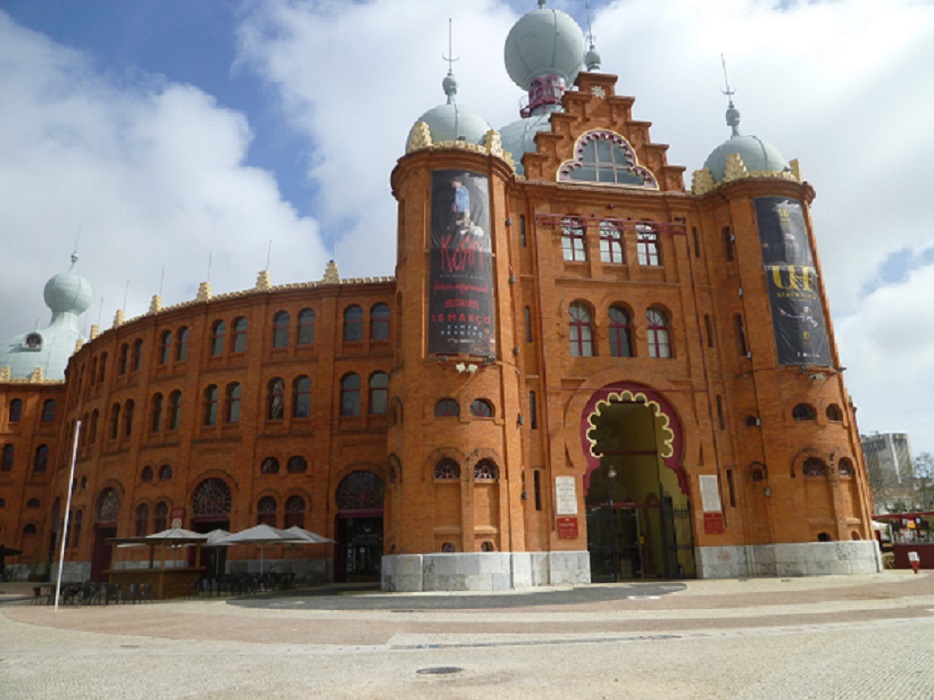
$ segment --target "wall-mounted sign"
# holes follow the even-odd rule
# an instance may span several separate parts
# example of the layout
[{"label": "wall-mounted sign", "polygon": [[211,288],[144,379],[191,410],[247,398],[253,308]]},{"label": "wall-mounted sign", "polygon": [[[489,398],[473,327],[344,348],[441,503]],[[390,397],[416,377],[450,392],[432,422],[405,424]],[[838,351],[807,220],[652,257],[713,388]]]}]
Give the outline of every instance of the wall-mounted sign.
[{"label": "wall-mounted sign", "polygon": [[699,475],[698,480],[702,505],[702,511],[705,513],[720,513],[722,510],[719,491],[718,478],[716,475]]},{"label": "wall-mounted sign", "polygon": [[575,517],[559,517],[556,519],[557,529],[557,534],[559,539],[577,539],[579,536],[579,532],[578,519]]},{"label": "wall-mounted sign", "polygon": [[557,476],[555,479],[555,489],[556,515],[578,515],[578,509],[575,478],[570,476]]}]

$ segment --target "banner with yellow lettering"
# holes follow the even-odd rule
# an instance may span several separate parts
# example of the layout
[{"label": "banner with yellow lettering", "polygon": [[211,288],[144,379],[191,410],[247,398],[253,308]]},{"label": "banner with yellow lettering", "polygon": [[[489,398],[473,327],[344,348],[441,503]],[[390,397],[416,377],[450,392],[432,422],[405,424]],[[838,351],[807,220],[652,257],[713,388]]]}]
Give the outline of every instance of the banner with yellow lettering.
[{"label": "banner with yellow lettering", "polygon": [[764,197],[755,199],[758,228],[768,285],[778,362],[783,365],[808,365],[831,366],[829,343],[819,291],[819,282],[808,239],[800,203],[780,197]]}]

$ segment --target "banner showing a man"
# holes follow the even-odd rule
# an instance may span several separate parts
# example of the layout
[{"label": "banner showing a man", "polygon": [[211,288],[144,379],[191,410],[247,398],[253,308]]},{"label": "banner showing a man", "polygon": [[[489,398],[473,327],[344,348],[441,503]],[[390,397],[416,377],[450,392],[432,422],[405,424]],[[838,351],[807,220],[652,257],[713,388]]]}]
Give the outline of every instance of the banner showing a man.
[{"label": "banner showing a man", "polygon": [[495,337],[491,243],[489,234],[488,179],[480,173],[457,170],[439,170],[432,173],[431,209],[428,352],[440,354],[466,354],[495,357]]},{"label": "banner showing a man", "polygon": [[754,199],[764,265],[783,265],[814,267],[800,203],[780,197],[762,197]]}]

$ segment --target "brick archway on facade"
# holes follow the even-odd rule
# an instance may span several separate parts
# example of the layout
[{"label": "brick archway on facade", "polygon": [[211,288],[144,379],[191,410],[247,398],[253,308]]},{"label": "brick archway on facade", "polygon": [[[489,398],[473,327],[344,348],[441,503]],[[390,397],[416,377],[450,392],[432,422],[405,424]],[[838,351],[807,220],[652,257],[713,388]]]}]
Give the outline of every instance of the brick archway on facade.
[{"label": "brick archway on facade", "polygon": [[663,458],[665,465],[677,475],[679,487],[684,494],[689,494],[689,482],[688,477],[681,463],[683,447],[683,432],[681,423],[673,407],[660,393],[640,384],[629,382],[617,382],[603,387],[592,394],[583,409],[579,426],[581,445],[587,464],[583,482],[585,494],[589,490],[590,476],[600,465],[600,456],[593,453],[594,443],[587,434],[595,427],[591,418],[600,414],[603,407],[615,401],[628,401],[636,403],[642,403],[652,411],[656,417],[662,419],[662,443],[659,448],[659,455]]}]

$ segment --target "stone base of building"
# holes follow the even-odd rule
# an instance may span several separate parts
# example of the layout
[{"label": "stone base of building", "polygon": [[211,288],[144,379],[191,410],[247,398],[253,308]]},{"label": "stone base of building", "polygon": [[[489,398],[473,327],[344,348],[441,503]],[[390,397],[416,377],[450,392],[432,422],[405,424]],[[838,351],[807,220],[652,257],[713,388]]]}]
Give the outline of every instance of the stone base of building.
[{"label": "stone base of building", "polygon": [[698,578],[720,578],[786,576],[811,576],[815,575],[880,573],[883,569],[881,554],[875,540],[791,543],[761,545],[712,547],[695,547],[695,561]]},{"label": "stone base of building", "polygon": [[556,552],[499,552],[408,554],[382,556],[382,590],[398,592],[444,591],[503,591],[553,585],[576,585],[590,582],[590,560],[588,551]]}]

